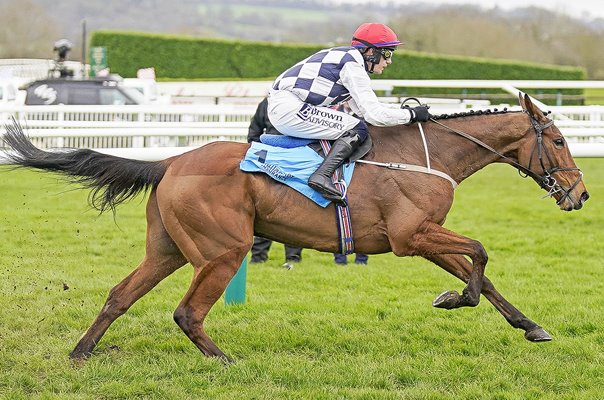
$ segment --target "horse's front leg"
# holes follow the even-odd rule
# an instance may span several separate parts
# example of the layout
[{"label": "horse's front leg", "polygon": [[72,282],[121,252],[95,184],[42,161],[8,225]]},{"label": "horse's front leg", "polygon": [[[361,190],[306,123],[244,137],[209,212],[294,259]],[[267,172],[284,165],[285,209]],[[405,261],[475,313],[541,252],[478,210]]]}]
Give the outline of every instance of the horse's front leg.
[{"label": "horse's front leg", "polygon": [[[536,342],[548,341],[552,340],[551,336],[542,328],[523,314],[504,298],[496,289],[488,278],[484,275],[483,280],[482,293],[504,317],[513,328],[525,330],[525,339]],[[424,257],[453,275],[467,283],[472,270],[472,265],[467,259],[460,255],[434,255]]]},{"label": "horse's front leg", "polygon": [[479,304],[482,289],[484,272],[488,258],[486,251],[480,242],[463,236],[446,229],[436,223],[428,222],[423,225],[419,231],[412,236],[410,243],[412,254],[424,257],[443,254],[456,254],[468,256],[472,261],[472,269],[466,281],[467,285],[460,295],[457,291],[445,291],[434,299],[433,306],[441,308],[450,309],[468,306],[474,307]]}]

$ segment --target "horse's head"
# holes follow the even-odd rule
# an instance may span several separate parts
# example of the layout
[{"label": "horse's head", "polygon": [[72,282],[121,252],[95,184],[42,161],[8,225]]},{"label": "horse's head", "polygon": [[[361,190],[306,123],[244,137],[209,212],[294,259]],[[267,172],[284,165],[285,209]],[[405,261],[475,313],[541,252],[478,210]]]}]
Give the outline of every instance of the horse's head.
[{"label": "horse's head", "polygon": [[519,94],[519,100],[524,112],[528,115],[529,128],[524,143],[518,150],[518,161],[520,165],[526,166],[525,173],[533,178],[543,189],[547,190],[549,195],[555,198],[561,210],[569,211],[582,208],[583,203],[590,197],[582,180],[582,172],[577,167],[562,134],[550,119],[536,106],[532,102],[528,95]]}]

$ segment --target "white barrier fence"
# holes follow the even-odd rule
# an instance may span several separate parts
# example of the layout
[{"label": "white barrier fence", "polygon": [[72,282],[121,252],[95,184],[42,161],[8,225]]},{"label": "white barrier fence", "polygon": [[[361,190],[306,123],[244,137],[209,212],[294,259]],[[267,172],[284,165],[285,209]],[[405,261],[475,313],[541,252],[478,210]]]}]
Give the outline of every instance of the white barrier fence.
[{"label": "white barrier fence", "polygon": [[[218,140],[245,142],[250,119],[255,111],[255,105],[243,105],[239,104],[221,105],[206,104],[201,105],[121,106],[0,106],[0,126],[10,122],[13,116],[19,121],[34,144],[42,148],[91,148],[121,156],[151,160],[161,159]],[[579,157],[604,157],[604,106],[562,106],[544,108],[551,111],[557,125],[568,140],[573,155]],[[422,99],[432,105],[431,113],[445,113],[467,111],[470,104],[457,100]],[[488,103],[473,104],[473,109],[489,108]],[[0,136],[0,149],[6,147]]]},{"label": "white barrier fence", "polygon": [[[191,103],[196,102],[216,104],[257,104],[269,91],[272,81],[209,81],[205,82],[157,82],[158,93],[169,96],[177,103]],[[437,80],[373,79],[371,83],[373,90],[381,92],[386,96],[390,96],[395,88],[446,88],[469,89],[500,89],[517,97],[518,89],[552,89],[559,90],[555,97],[561,106],[563,97],[561,89],[569,89],[604,88],[604,81],[568,80],[561,81],[549,80]]]},{"label": "white barrier fence", "polygon": [[[116,106],[0,106],[0,124],[10,122],[10,118],[14,116],[26,130],[35,145],[43,148],[70,147],[101,148],[166,147],[200,146],[213,141],[224,140],[246,142],[249,124],[257,105],[229,104],[222,105],[206,104],[191,105]],[[475,101],[471,103],[453,99],[441,99],[433,103],[434,110],[440,113],[466,111],[469,106],[486,108],[489,103],[484,101]],[[398,101],[398,98],[384,98],[383,101]],[[0,148],[4,147],[0,137]]]},{"label": "white barrier fence", "polygon": [[[0,124],[10,123],[12,117],[19,121],[35,145],[43,148],[66,147],[107,148],[128,148],[137,147],[144,148],[161,147],[200,146],[213,141],[220,140],[246,141],[247,131],[251,117],[255,111],[255,106],[227,105],[218,106],[214,105],[190,106],[157,105],[155,106],[34,106],[0,107]],[[0,137],[0,149],[4,145]]]}]

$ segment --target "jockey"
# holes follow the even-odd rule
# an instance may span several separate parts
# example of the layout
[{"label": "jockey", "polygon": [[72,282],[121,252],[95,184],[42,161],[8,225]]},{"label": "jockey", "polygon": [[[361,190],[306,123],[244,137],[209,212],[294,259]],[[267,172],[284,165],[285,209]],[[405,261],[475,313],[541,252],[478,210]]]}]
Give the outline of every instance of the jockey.
[{"label": "jockey", "polygon": [[[379,23],[363,23],[354,33],[351,46],[337,47],[322,50],[299,62],[281,74],[273,84],[268,96],[268,114],[270,120],[277,130],[286,135],[303,138],[335,140],[329,153],[318,169],[310,176],[308,184],[328,199],[340,203],[344,202],[341,194],[332,182],[332,175],[337,168],[346,161],[368,136],[367,123],[376,126],[389,126],[427,121],[430,117],[427,106],[404,108],[380,103],[372,89],[368,73],[381,74],[392,61],[392,54],[401,43],[394,32],[387,26]],[[345,101],[359,118],[331,108]]]}]

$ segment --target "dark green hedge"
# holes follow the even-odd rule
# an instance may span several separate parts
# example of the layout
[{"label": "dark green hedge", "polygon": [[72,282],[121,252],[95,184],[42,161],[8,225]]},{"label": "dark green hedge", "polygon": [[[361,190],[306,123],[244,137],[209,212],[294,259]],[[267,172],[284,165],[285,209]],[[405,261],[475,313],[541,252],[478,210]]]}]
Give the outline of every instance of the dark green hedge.
[{"label": "dark green hedge", "polygon": [[[95,31],[91,38],[91,46],[103,46],[107,48],[107,61],[112,72],[127,77],[135,76],[139,68],[154,67],[158,80],[243,79],[273,79],[290,66],[324,47],[316,45],[275,44],[246,41],[231,41],[144,33],[109,31]],[[581,80],[586,78],[586,72],[580,68],[534,64],[521,62],[426,54],[410,51],[402,51],[395,55],[393,61],[384,74],[373,78],[398,79],[507,79],[530,80]],[[460,89],[419,89],[408,88],[398,91],[409,95],[437,93],[461,93]],[[582,95],[582,90],[564,90],[565,95]],[[469,96],[473,93],[482,93],[478,90],[463,91]]]},{"label": "dark green hedge", "polygon": [[91,46],[103,46],[107,48],[107,60],[112,72],[128,77],[135,76],[137,69],[145,67],[155,67],[157,79],[182,79],[186,80],[207,79],[272,79],[289,67],[320,48],[315,46],[277,45],[268,43],[233,41],[141,33],[98,31],[91,36]]}]

